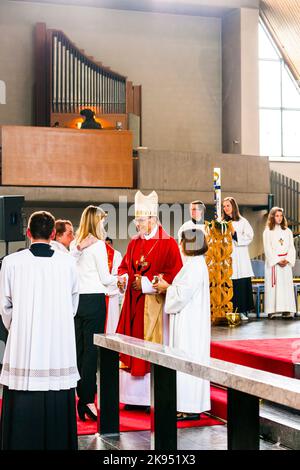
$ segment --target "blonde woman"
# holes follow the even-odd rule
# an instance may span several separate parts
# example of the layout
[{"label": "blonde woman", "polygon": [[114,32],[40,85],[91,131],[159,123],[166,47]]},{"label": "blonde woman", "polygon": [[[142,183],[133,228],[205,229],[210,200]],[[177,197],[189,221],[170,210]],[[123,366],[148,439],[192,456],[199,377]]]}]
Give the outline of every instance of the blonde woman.
[{"label": "blonde woman", "polygon": [[93,334],[104,332],[106,316],[106,309],[105,296],[108,286],[116,286],[117,278],[109,274],[107,253],[104,239],[105,235],[103,224],[106,214],[101,208],[90,205],[83,211],[78,229],[75,238],[71,246],[71,253],[78,250],[82,253],[77,258],[77,265],[79,277],[79,304],[75,321],[77,356],[77,365],[81,378],[77,384],[78,406],[78,412],[80,419],[84,421],[86,415],[96,421],[97,413],[94,401],[96,390],[97,351],[93,343]]},{"label": "blonde woman", "polygon": [[269,318],[273,318],[281,312],[283,317],[291,317],[296,311],[296,306],[293,285],[293,277],[292,268],[295,263],[296,253],[293,240],[293,235],[291,231],[287,226],[287,221],[282,208],[277,207],[273,207],[270,212],[267,220],[267,224],[263,234],[265,258],[265,313],[267,313]]}]

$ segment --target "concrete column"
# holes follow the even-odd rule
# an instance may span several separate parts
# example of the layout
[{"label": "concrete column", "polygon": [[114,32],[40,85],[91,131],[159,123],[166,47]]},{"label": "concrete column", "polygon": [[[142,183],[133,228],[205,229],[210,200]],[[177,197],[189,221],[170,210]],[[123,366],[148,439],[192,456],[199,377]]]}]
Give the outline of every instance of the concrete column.
[{"label": "concrete column", "polygon": [[222,147],[224,153],[238,153],[248,155],[259,155],[259,120],[258,97],[258,31],[259,13],[258,9],[241,8],[233,10],[222,18],[222,77],[223,99],[222,103],[223,121],[223,143]]}]

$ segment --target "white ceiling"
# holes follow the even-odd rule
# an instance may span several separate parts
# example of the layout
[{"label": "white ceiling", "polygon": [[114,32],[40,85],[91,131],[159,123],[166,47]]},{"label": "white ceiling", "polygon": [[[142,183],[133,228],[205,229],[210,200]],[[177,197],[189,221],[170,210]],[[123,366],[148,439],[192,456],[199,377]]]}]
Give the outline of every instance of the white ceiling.
[{"label": "white ceiling", "polygon": [[259,0],[28,0],[9,0],[12,1],[20,1],[28,3],[63,4],[68,5],[117,9],[122,10],[132,10],[154,12],[188,15],[211,16],[221,16],[233,8],[238,8],[242,7],[255,8],[259,8]]}]

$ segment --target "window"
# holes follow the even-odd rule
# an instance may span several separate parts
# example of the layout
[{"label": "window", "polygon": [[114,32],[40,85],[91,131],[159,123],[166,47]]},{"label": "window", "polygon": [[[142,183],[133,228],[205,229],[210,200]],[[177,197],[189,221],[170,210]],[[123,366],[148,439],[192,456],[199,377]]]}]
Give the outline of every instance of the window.
[{"label": "window", "polygon": [[269,34],[261,22],[259,28],[259,96],[260,118],[260,151],[261,155],[267,155],[271,158],[279,159],[284,158],[300,159],[300,90]]}]

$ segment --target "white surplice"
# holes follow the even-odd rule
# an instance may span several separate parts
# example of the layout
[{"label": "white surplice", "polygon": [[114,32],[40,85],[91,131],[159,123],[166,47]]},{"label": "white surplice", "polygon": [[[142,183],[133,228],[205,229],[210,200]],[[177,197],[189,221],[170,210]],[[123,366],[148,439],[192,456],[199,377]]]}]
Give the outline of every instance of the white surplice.
[{"label": "white surplice", "polygon": [[254,236],[253,230],[249,222],[245,218],[241,216],[239,221],[232,221],[232,224],[236,233],[237,240],[233,240],[232,263],[232,271],[233,269],[232,279],[238,279],[251,277],[254,275],[249,254],[248,247],[252,241]]},{"label": "white surplice", "polygon": [[[275,225],[273,230],[266,228],[263,234],[263,238],[265,255],[265,313],[287,312],[296,313],[296,306],[293,285],[293,277],[292,268],[295,263],[296,253],[293,240],[293,235],[290,229],[283,230],[280,225]],[[285,259],[289,262],[285,267],[278,266],[278,262]]]},{"label": "white surplice", "polygon": [[[121,295],[119,289],[115,286],[108,286],[108,294],[109,298],[107,315],[106,330],[105,332],[108,334],[112,334],[116,332],[116,329],[118,324],[120,313],[120,299]],[[118,268],[122,261],[122,256],[120,252],[116,250],[114,250],[113,264],[111,274],[117,276],[118,272]]]},{"label": "white surplice", "polygon": [[79,376],[77,368],[74,319],[77,309],[79,297],[78,277],[75,262],[71,256],[57,251],[50,257],[41,257],[35,256],[27,249],[20,252],[12,254],[4,258],[0,275],[0,304],[3,323],[8,330],[8,337],[4,355],[3,364],[0,383],[14,390],[37,390],[41,391],[70,389],[76,387]]},{"label": "white surplice", "polygon": [[[193,257],[185,257],[183,267],[174,279],[172,284],[167,290],[165,306],[165,311],[170,314],[170,346],[178,349],[184,352],[192,360],[207,364],[209,363],[210,353],[211,320],[210,309],[210,301],[209,280],[207,267],[204,256],[197,256]],[[177,372],[177,411],[189,413],[199,413],[210,410],[210,382],[184,373]]]},{"label": "white surplice", "polygon": [[69,253],[69,250],[61,243],[55,240],[53,240],[50,242],[50,246],[56,251],[60,251],[65,253]]}]

